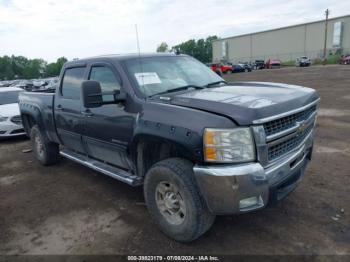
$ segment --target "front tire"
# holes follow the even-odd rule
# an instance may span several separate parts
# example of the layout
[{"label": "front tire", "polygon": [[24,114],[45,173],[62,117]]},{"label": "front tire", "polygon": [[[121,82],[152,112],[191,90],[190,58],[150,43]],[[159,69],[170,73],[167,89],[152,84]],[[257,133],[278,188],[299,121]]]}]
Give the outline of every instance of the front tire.
[{"label": "front tire", "polygon": [[31,139],[32,143],[32,147],[36,158],[45,166],[55,164],[59,159],[59,145],[55,143],[49,141],[49,140],[45,134],[40,131],[39,127],[36,125],[32,127],[30,134]]},{"label": "front tire", "polygon": [[189,242],[196,239],[207,231],[213,225],[216,216],[210,213],[201,195],[195,180],[192,168],[192,163],[186,160],[178,158],[171,158],[162,161],[154,165],[146,174],[144,185],[144,193],[147,206],[152,218],[160,227],[161,231],[171,238],[181,242]]}]

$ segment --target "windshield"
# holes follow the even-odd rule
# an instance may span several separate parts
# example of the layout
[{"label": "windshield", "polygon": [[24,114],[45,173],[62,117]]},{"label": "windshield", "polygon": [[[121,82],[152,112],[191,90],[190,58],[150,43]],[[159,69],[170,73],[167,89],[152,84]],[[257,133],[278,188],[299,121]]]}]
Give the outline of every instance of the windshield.
[{"label": "windshield", "polygon": [[126,60],[124,64],[130,77],[136,85],[139,90],[146,96],[150,96],[166,92],[186,86],[198,86],[205,87],[206,85],[215,82],[222,81],[224,80],[206,66],[205,65],[190,57],[182,56],[166,56],[162,57],[155,57],[141,58]]},{"label": "windshield", "polygon": [[18,101],[19,92],[22,92],[20,91],[10,91],[8,92],[0,92],[0,105],[15,103],[19,102]]}]

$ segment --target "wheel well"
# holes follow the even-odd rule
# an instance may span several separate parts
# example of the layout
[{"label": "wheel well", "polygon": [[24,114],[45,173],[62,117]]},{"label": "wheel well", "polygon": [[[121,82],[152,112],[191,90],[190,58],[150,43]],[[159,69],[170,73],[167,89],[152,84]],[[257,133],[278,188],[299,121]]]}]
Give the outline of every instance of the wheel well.
[{"label": "wheel well", "polygon": [[142,139],[137,143],[136,158],[137,168],[137,172],[139,176],[144,176],[150,167],[156,163],[162,160],[172,157],[177,157],[184,158],[192,162],[195,161],[193,157],[189,152],[180,145],[173,143],[175,142],[161,140],[157,139]]},{"label": "wheel well", "polygon": [[36,122],[33,116],[32,116],[28,114],[22,114],[23,124],[23,126],[28,136],[29,134],[30,136],[30,131],[32,127],[36,124]]}]

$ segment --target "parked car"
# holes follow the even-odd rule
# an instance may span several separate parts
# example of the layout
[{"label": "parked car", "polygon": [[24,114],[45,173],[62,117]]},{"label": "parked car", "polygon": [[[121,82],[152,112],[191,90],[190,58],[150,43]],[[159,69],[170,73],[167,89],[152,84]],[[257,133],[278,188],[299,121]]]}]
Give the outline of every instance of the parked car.
[{"label": "parked car", "polygon": [[245,63],[240,63],[236,65],[235,64],[234,71],[235,72],[237,71],[242,72],[251,72],[252,70],[251,66],[249,64]]},{"label": "parked car", "polygon": [[33,86],[33,81],[29,80],[22,80],[13,87],[16,87],[21,88],[27,91],[28,91],[32,90]]},{"label": "parked car", "polygon": [[310,58],[306,57],[307,56],[304,56],[297,58],[295,64],[297,65],[295,66],[302,67],[306,67],[311,65],[311,61]]},{"label": "parked car", "polygon": [[350,64],[350,55],[344,55],[346,56],[342,56],[340,60],[340,64],[346,64],[344,65],[349,64]]},{"label": "parked car", "polygon": [[11,87],[4,87],[0,89],[0,138],[16,136],[25,134],[22,124],[18,102],[18,97],[20,92],[23,92],[23,90],[19,88]]},{"label": "parked car", "polygon": [[8,86],[13,87],[17,87],[15,86],[21,82],[19,81],[23,81],[21,80],[13,80],[9,82],[12,83]]},{"label": "parked car", "polygon": [[234,64],[230,62],[226,64],[230,65],[232,67],[232,71],[233,73],[242,72],[250,72],[252,71],[252,67],[247,63],[245,63],[239,62],[238,64]]},{"label": "parked car", "polygon": [[35,92],[38,91],[49,91],[56,88],[57,87],[58,79],[57,77],[51,77],[53,78],[36,79],[32,80],[33,84],[33,86],[31,90],[29,90]]},{"label": "parked car", "polygon": [[33,88],[37,89],[41,89],[39,88],[46,86],[48,84],[46,80],[45,82],[45,79],[34,79],[33,81],[32,79],[33,87]]},{"label": "parked car", "polygon": [[1,81],[0,83],[0,87],[8,87],[10,84],[10,82],[8,81]]},{"label": "parked car", "polygon": [[263,69],[265,68],[265,64],[264,60],[255,60],[253,64],[253,68],[256,70]]},{"label": "parked car", "polygon": [[277,59],[268,59],[265,64],[265,68],[269,69],[280,68],[281,66],[281,61]]},{"label": "parked car", "polygon": [[58,77],[54,77],[46,79],[47,83],[47,85],[45,87],[46,90],[49,90],[56,89],[59,82],[59,81]]},{"label": "parked car", "polygon": [[187,242],[196,239],[211,227],[216,215],[244,213],[260,209],[284,198],[296,188],[312,155],[314,130],[319,96],[313,89],[289,85],[258,82],[237,82],[229,84],[203,64],[188,55],[160,54],[102,56],[68,62],[63,66],[58,87],[54,93],[24,92],[20,94],[20,107],[25,130],[31,136],[35,157],[44,165],[56,164],[60,155],[133,186],[143,185],[145,201],[152,218],[165,234],[178,241]]},{"label": "parked car", "polygon": [[233,68],[232,65],[219,63],[212,63],[210,66],[212,70],[213,71],[217,73],[219,75],[228,73],[232,73],[233,72]]}]

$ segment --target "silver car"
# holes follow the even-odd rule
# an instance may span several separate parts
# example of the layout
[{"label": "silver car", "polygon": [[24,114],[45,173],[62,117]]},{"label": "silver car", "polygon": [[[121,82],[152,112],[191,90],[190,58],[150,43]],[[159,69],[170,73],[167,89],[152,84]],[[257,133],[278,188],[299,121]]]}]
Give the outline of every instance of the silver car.
[{"label": "silver car", "polygon": [[305,65],[305,67],[310,66],[311,62],[310,58],[306,57],[307,56],[303,56],[296,59],[296,66],[300,67],[304,67]]}]

